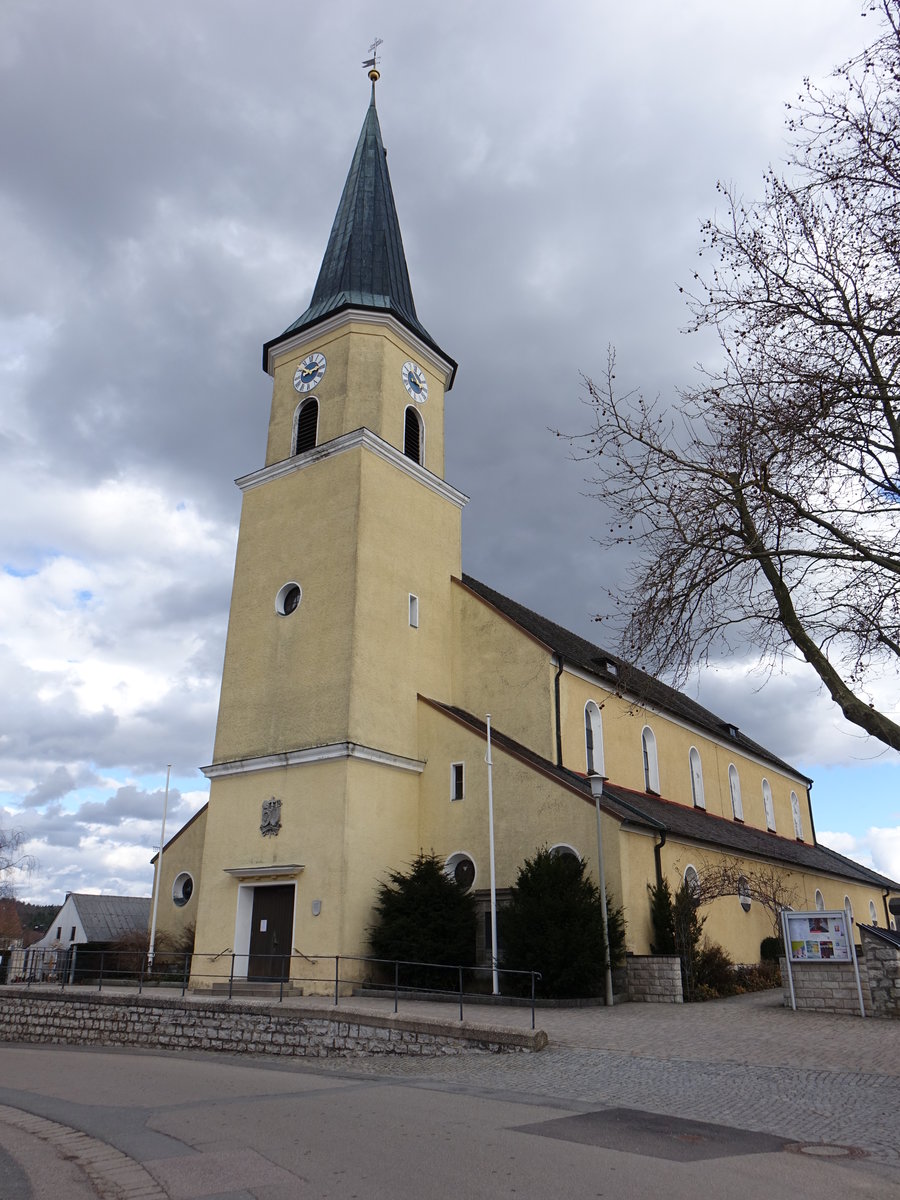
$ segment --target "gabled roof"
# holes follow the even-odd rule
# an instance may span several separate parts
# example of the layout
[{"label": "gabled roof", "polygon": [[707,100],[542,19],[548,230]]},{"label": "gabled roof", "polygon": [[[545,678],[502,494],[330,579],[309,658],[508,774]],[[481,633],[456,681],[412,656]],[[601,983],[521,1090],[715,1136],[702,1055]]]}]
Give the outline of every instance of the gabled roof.
[{"label": "gabled roof", "polygon": [[[600,807],[627,826],[644,828],[658,834],[662,833],[722,852],[774,860],[790,867],[836,876],[845,880],[900,892],[900,884],[849,859],[822,845],[800,842],[698,809],[605,782]],[[588,776],[555,765],[492,726],[493,744],[593,803]],[[420,699],[482,736],[486,736],[486,723],[464,710],[424,697]]]},{"label": "gabled roof", "polygon": [[418,320],[398,220],[376,108],[373,84],[372,96],[357,144],[309,307],[278,337],[265,344],[262,358],[266,369],[270,349],[288,337],[348,308],[388,312],[456,369],[456,364],[440,349]]},{"label": "gabled roof", "polygon": [[147,931],[150,917],[150,898],[140,897],[82,894],[73,893],[69,898],[74,904],[88,941],[97,942],[111,941],[128,934]]},{"label": "gabled roof", "polygon": [[615,690],[674,716],[719,738],[732,742],[738,750],[751,754],[808,783],[813,781],[742,733],[736,726],[713,713],[687,696],[626,662],[620,658],[505,596],[470,576],[463,574],[462,584],[533,636],[571,665],[597,677]]}]

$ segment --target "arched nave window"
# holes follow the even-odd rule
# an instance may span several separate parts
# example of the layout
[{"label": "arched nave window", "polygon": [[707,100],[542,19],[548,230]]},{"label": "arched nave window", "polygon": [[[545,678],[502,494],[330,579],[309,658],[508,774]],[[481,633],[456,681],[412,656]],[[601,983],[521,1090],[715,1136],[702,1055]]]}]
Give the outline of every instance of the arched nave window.
[{"label": "arched nave window", "polygon": [[642,730],[641,737],[645,790],[659,794],[660,788],[656,740],[655,736],[649,726],[645,726]]},{"label": "arched nave window", "polygon": [[743,819],[742,800],[741,793],[740,781],[737,769],[734,764],[730,764],[728,770],[729,786],[734,819],[742,821]]},{"label": "arched nave window", "polygon": [[762,791],[767,829],[774,832],[776,828],[773,797],[771,787],[767,779],[762,779]]},{"label": "arched nave window", "polygon": [[317,443],[318,405],[317,399],[308,399],[299,405],[295,414],[294,454],[300,454],[315,447]]},{"label": "arched nave window", "polygon": [[802,841],[803,839],[803,830],[799,799],[797,793],[792,790],[790,795],[790,799],[794,830],[796,839]]},{"label": "arched nave window", "polygon": [[592,700],[587,702],[584,712],[585,720],[585,747],[586,769],[587,774],[604,774],[604,760],[601,713],[598,705]]},{"label": "arched nave window", "polygon": [[702,765],[699,752],[695,747],[691,747],[689,754],[689,761],[691,780],[692,799],[695,807],[706,809],[702,770]]}]

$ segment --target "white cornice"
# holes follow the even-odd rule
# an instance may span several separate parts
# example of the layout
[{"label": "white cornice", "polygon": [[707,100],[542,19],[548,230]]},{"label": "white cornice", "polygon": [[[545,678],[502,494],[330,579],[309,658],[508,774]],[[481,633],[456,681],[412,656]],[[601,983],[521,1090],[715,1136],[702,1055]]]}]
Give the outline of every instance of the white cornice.
[{"label": "white cornice", "polygon": [[446,387],[453,374],[454,367],[431,347],[388,312],[372,310],[348,308],[298,332],[273,346],[267,351],[265,369],[270,376],[274,375],[273,359],[277,356],[294,353],[300,348],[351,323],[383,326],[414,349],[415,354],[427,364],[433,372],[442,378],[442,384]]},{"label": "white cornice", "polygon": [[384,751],[350,742],[341,742],[269,755],[212,764],[200,769],[207,778],[214,779],[319,762],[354,758],[420,774],[426,765],[423,761],[404,757]]},{"label": "white cornice", "polygon": [[296,877],[305,867],[301,864],[282,864],[280,865],[262,865],[241,867],[223,868],[224,872],[234,877],[242,880],[292,877]]},{"label": "white cornice", "polygon": [[244,492],[291,474],[313,464],[353,449],[361,447],[373,453],[461,509],[468,503],[468,497],[426,469],[366,428],[359,428],[303,453],[280,461],[236,479],[235,484]]}]

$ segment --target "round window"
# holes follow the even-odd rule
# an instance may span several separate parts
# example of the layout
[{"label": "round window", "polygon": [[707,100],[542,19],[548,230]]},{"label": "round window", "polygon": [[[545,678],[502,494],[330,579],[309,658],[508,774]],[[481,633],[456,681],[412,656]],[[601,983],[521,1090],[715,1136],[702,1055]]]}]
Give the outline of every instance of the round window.
[{"label": "round window", "polygon": [[179,907],[185,906],[191,898],[193,891],[193,878],[186,872],[182,872],[176,878],[173,885],[172,896],[174,904]]},{"label": "round window", "polygon": [[558,844],[551,847],[549,851],[549,855],[554,858],[559,857],[570,857],[580,862],[580,856],[576,850],[571,846],[567,844]]},{"label": "round window", "polygon": [[475,881],[476,871],[475,863],[469,855],[463,852],[459,852],[450,856],[445,865],[445,872],[463,891],[470,891]]},{"label": "round window", "polygon": [[276,597],[275,609],[278,614],[284,616],[290,615],[297,609],[302,597],[302,589],[298,583],[292,581],[283,585]]}]

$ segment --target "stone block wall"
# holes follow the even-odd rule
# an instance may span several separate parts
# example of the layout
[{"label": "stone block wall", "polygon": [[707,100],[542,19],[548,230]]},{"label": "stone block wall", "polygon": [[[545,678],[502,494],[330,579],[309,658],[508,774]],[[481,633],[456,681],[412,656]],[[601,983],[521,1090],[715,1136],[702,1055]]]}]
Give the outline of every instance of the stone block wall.
[{"label": "stone block wall", "polygon": [[658,955],[628,955],[625,961],[627,997],[631,1002],[683,1003],[683,992],[680,960],[678,956]]},{"label": "stone block wall", "polygon": [[304,1057],[384,1055],[439,1056],[478,1051],[498,1052],[540,1050],[547,1042],[546,1033],[529,1031],[472,1028],[444,1021],[336,1010],[334,1014],[277,1005],[200,1001],[190,998],[107,995],[5,988],[0,989],[0,1041],[89,1045],[112,1045]]},{"label": "stone block wall", "polygon": [[865,964],[869,984],[871,1008],[866,1008],[875,1016],[900,1019],[900,949],[863,929],[861,931]]},{"label": "stone block wall", "polygon": [[[853,964],[842,962],[810,962],[792,963],[795,1000],[797,1009],[818,1011],[824,1013],[843,1013],[860,1016],[859,1000]],[[867,975],[865,958],[860,958],[859,966],[864,1005],[867,1016],[873,1010]],[[784,1001],[786,1006],[791,1006],[790,989],[786,960],[781,958]]]}]

